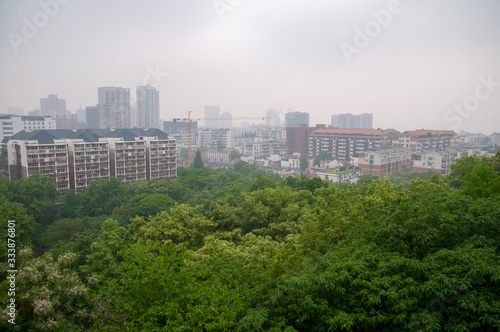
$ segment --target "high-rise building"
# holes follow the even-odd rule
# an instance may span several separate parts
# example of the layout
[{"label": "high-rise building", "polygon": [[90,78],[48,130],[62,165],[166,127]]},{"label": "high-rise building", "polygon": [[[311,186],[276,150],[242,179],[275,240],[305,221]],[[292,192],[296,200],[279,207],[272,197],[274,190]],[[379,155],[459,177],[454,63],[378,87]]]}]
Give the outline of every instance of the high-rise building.
[{"label": "high-rise building", "polygon": [[128,88],[116,87],[100,87],[98,90],[98,105],[100,109],[100,117],[99,129],[107,129],[112,128],[116,129],[121,128],[130,128],[130,92]]},{"label": "high-rise building", "polygon": [[64,99],[59,99],[57,95],[55,94],[49,94],[47,98],[40,98],[40,113],[44,115],[50,114],[55,112],[56,113],[62,113],[66,112],[66,100]]},{"label": "high-rise building", "polygon": [[369,113],[364,113],[360,115],[360,128],[363,129],[372,129],[373,127],[373,114]]},{"label": "high-rise building", "polygon": [[205,106],[205,119],[206,117],[205,123],[205,127],[211,129],[219,129],[220,127],[220,110],[219,106],[212,106],[208,105],[210,106]]},{"label": "high-rise building", "polygon": [[368,113],[364,113],[360,115],[354,115],[350,113],[346,113],[344,114],[332,115],[332,119],[331,123],[332,127],[342,129],[373,129],[373,115]]},{"label": "high-rise building", "polygon": [[104,119],[102,119],[103,124],[101,127],[101,116],[100,107],[98,106],[89,106],[85,108],[86,122],[86,129],[104,129]]},{"label": "high-rise building", "polygon": [[137,126],[140,128],[160,128],[159,109],[159,93],[154,87],[147,85],[149,86],[138,86],[136,91],[137,95]]},{"label": "high-rise building", "polygon": [[86,129],[87,127],[87,116],[86,109],[81,108],[77,110],[77,125],[78,129]]},{"label": "high-rise building", "polygon": [[278,111],[274,109],[271,109],[266,112],[266,126],[269,127],[280,127],[281,124],[280,115]]},{"label": "high-rise building", "polygon": [[220,119],[220,128],[223,129],[232,129],[233,125],[232,115],[228,112],[225,112],[221,114]]},{"label": "high-rise building", "polygon": [[299,125],[304,125],[309,126],[309,114],[305,112],[289,112],[285,114],[285,127],[295,127]]}]

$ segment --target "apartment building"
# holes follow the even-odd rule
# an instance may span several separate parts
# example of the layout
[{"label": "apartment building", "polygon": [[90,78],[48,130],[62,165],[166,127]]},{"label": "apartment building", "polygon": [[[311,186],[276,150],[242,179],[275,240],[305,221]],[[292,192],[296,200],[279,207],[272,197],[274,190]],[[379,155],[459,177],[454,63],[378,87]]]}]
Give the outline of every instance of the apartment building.
[{"label": "apartment building", "polygon": [[46,130],[22,131],[9,138],[5,138],[2,143],[3,174],[11,180],[29,177],[36,172],[53,177],[59,191],[63,193],[70,189],[79,192],[88,187],[92,182],[103,179],[109,180],[110,176],[114,176],[124,183],[157,179],[176,179],[176,151],[175,140],[159,129],[146,129],[92,130]]},{"label": "apartment building", "polygon": [[203,161],[214,163],[229,164],[230,160],[229,156],[231,151],[227,150],[222,150],[210,149],[203,152]]},{"label": "apartment building", "polygon": [[395,172],[410,172],[412,167],[412,156],[409,150],[405,149],[386,149],[382,150],[361,152],[358,161],[358,167],[363,170],[363,175],[385,176]]},{"label": "apartment building", "polygon": [[220,129],[216,130],[212,129],[201,129],[192,135],[194,136],[194,144],[198,146],[200,150],[215,149],[233,149],[235,144],[234,131],[226,129]]},{"label": "apartment building", "polygon": [[381,130],[383,129],[349,129],[327,128],[322,128],[316,130],[309,134],[309,157],[314,158],[321,152],[327,152],[333,159],[337,159],[341,161],[349,161],[352,157],[356,157],[361,153],[366,151],[390,148],[394,137],[399,133],[393,129]]},{"label": "apartment building", "polygon": [[458,136],[454,131],[448,130],[430,130],[420,129],[422,130],[408,131],[400,134],[395,137],[392,146],[395,148],[404,148],[409,149],[412,153],[416,152],[420,152],[424,150],[437,150],[444,149],[449,147],[454,148],[458,148]]},{"label": "apartment building", "polygon": [[458,150],[452,148],[448,148],[443,150],[437,151],[432,151],[426,150],[419,152],[414,156],[413,165],[413,171],[415,172],[424,173],[430,171],[435,172],[442,175],[448,175],[452,172],[450,166],[454,163],[459,156]]},{"label": "apartment building", "polygon": [[9,115],[0,115],[0,139],[2,140],[6,137],[10,137],[16,133],[25,130],[48,129],[56,129],[56,121],[48,116],[20,116],[8,114]]}]

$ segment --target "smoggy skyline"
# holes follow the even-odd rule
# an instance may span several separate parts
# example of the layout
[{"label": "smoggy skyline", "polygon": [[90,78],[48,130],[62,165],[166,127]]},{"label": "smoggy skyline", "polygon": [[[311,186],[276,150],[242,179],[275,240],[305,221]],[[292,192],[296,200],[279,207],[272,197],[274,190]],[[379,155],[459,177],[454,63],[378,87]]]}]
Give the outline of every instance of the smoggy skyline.
[{"label": "smoggy skyline", "polygon": [[191,109],[196,117],[203,117],[204,105],[220,105],[220,112],[230,112],[234,117],[263,116],[271,107],[283,114],[288,111],[309,112],[311,125],[319,123],[329,124],[333,113],[374,113],[374,127],[408,130],[420,128],[464,130],[489,134],[500,129],[500,2],[496,0],[462,1],[444,0],[440,1],[298,0],[283,1],[271,0],[192,0],[109,1],[54,0],[26,1],[0,0],[0,74],[0,113],[5,113],[8,107],[24,107],[26,112],[39,108],[39,99],[53,93],[66,100],[68,110],[75,112],[78,108],[97,104],[97,87],[114,86],[129,88],[133,103],[136,86],[148,84],[155,86],[160,94],[160,117],[165,120],[183,116]]}]

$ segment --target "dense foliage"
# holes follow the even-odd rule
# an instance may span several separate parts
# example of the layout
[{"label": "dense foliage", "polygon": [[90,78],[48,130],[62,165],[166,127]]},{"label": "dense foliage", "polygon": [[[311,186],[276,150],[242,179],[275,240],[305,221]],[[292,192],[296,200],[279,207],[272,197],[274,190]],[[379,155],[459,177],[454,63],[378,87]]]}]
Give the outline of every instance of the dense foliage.
[{"label": "dense foliage", "polygon": [[[1,330],[32,331],[46,330],[103,331],[129,330],[152,331],[496,331],[500,328],[500,156],[498,152],[495,158],[465,157],[454,164],[452,174],[444,178],[436,174],[396,173],[385,181],[369,176],[354,185],[335,185],[316,178],[277,178],[240,161],[230,169],[215,171],[205,167],[179,168],[177,181],[152,181],[124,185],[116,180],[97,182],[80,194],[67,193],[58,212],[53,207],[58,197],[50,181],[40,176],[13,183],[0,178],[0,213],[4,219],[15,219],[17,223],[18,267],[16,295],[17,314],[16,325],[10,324],[4,308],[0,322]],[[3,304],[8,302],[8,284],[5,265],[0,286]],[[42,190],[51,194],[32,200]]]}]

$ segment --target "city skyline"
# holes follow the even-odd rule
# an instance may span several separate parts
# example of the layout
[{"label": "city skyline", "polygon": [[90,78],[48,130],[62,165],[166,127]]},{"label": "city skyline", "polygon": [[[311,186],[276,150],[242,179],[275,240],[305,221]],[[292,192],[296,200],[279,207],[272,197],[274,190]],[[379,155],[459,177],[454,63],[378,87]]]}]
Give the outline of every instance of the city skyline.
[{"label": "city skyline", "polygon": [[74,113],[78,109],[97,104],[95,89],[104,86],[118,86],[134,90],[137,86],[152,85],[159,91],[161,120],[183,117],[190,110],[197,117],[203,115],[204,105],[217,105],[235,118],[249,116],[264,116],[269,109],[276,109],[283,119],[285,113],[294,111],[310,113],[310,124],[329,124],[331,115],[373,113],[373,127],[392,128],[402,131],[418,128],[463,130],[488,134],[499,130],[500,116],[500,42],[498,38],[500,27],[496,13],[500,12],[500,3],[492,0],[459,3],[449,0],[439,2],[413,1],[318,1],[313,3],[296,0],[285,3],[274,1],[242,2],[223,12],[215,10],[213,1],[188,0],[183,2],[152,1],[145,5],[130,1],[86,2],[50,0],[42,1],[27,0],[22,2],[0,2],[0,31],[4,36],[0,49],[0,68],[5,78],[0,84],[0,113],[6,113],[9,107],[21,107],[27,113],[38,108],[40,97],[56,94],[67,102],[67,109]]}]

